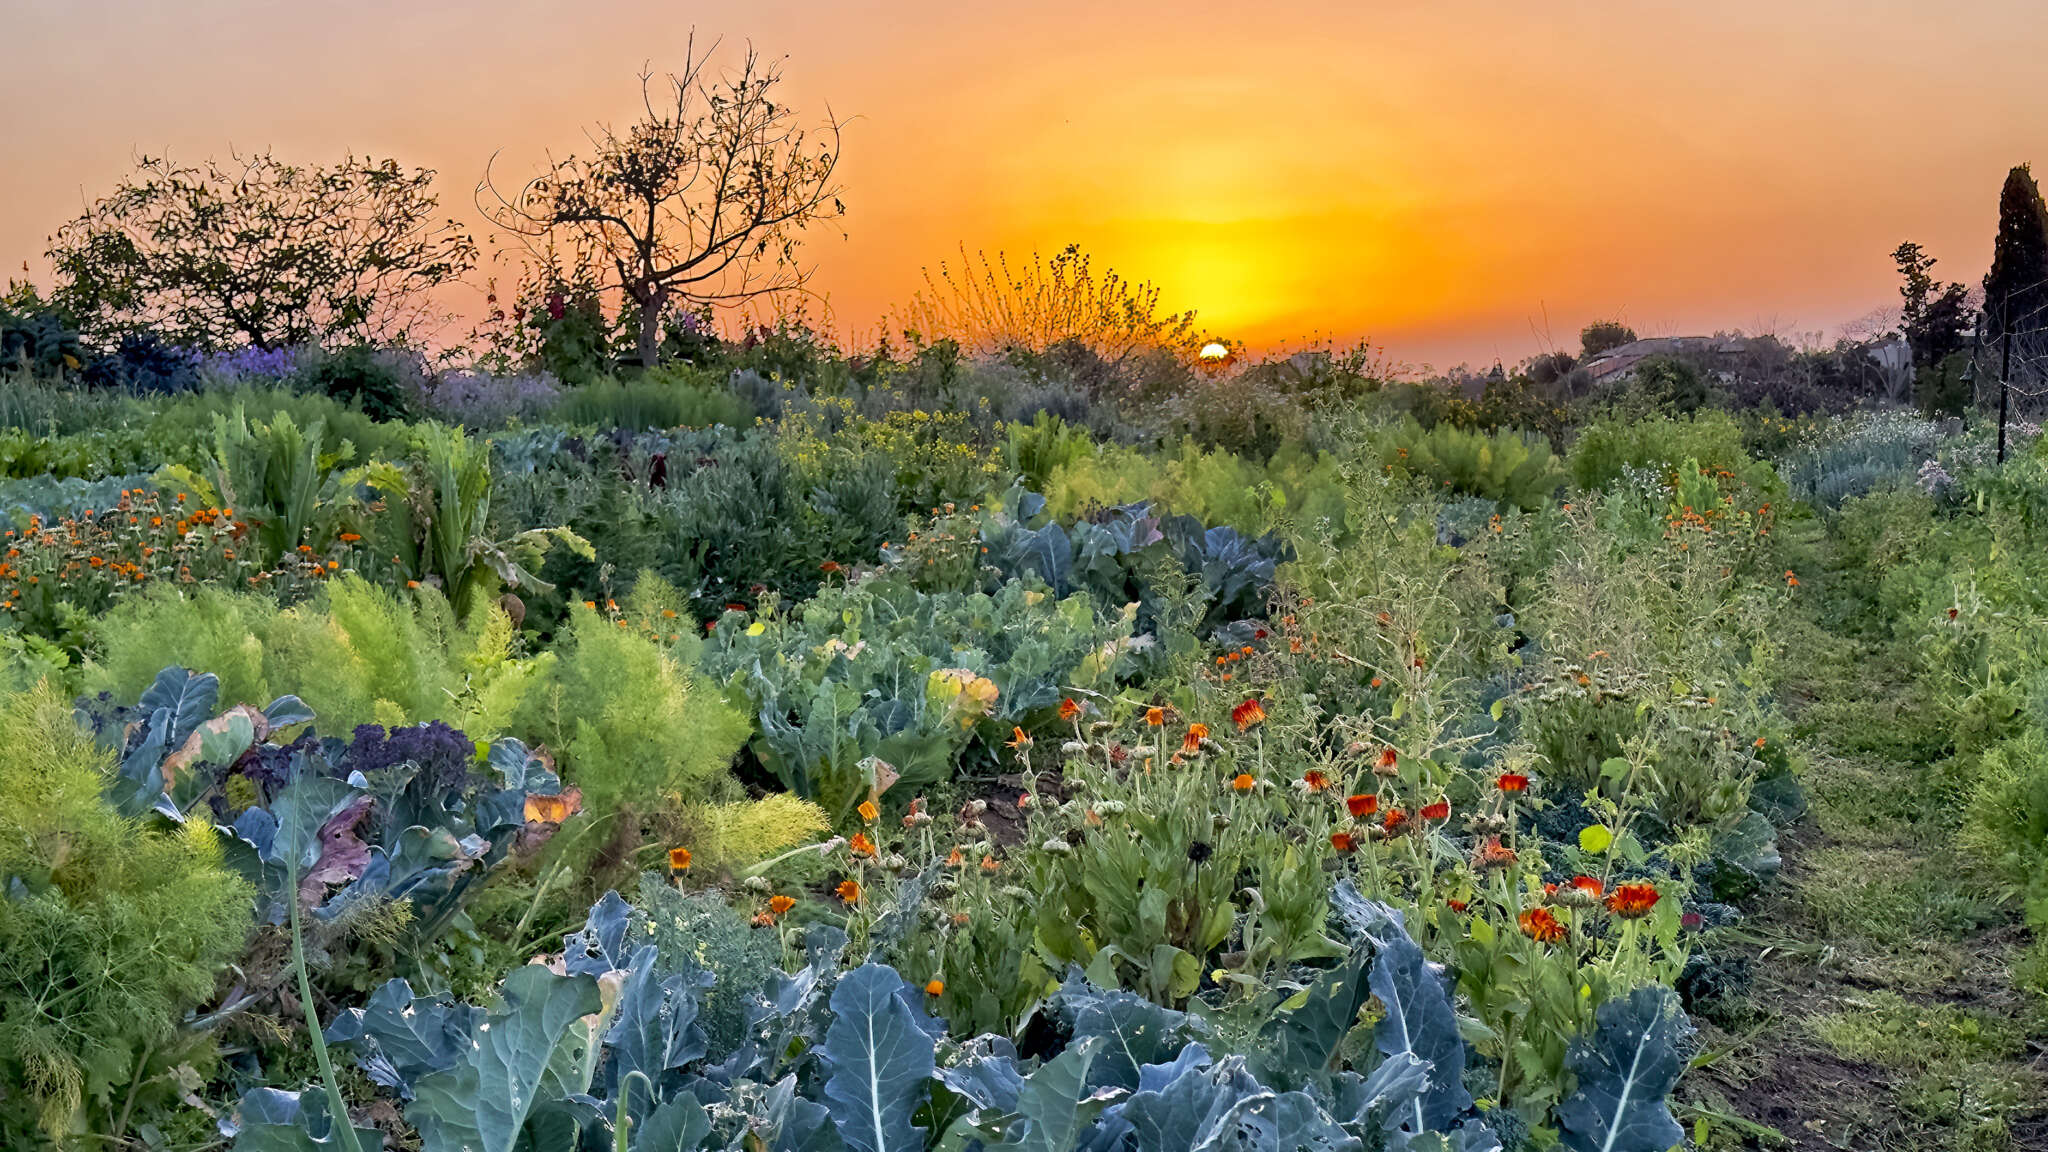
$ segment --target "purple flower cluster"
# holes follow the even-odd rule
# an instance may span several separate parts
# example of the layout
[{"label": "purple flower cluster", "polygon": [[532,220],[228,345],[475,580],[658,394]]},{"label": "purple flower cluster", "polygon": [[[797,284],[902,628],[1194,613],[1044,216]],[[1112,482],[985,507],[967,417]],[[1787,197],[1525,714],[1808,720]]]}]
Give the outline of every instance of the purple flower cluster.
[{"label": "purple flower cluster", "polygon": [[438,795],[465,789],[474,781],[469,770],[475,754],[475,745],[461,732],[438,720],[424,724],[387,730],[377,725],[358,725],[342,765],[345,770],[362,771],[366,775],[404,763],[415,763],[420,770],[418,779],[426,784],[430,794]]},{"label": "purple flower cluster", "polygon": [[529,422],[539,419],[552,409],[560,396],[560,391],[552,378],[544,374],[502,376],[477,371],[448,373],[427,388],[426,405],[437,418],[474,429],[502,427],[516,420]]},{"label": "purple flower cluster", "polygon": [[230,352],[216,353],[206,359],[203,366],[214,374],[237,379],[281,380],[295,373],[299,366],[300,355],[298,349],[288,348],[264,349],[251,346],[237,349]]}]

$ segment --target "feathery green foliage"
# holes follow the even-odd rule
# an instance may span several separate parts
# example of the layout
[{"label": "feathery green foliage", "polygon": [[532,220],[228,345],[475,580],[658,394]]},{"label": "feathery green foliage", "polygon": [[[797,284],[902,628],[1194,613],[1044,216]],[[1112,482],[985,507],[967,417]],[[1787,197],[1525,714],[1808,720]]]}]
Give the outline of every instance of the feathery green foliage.
[{"label": "feathery green foliage", "polygon": [[199,1046],[194,1037],[179,1034],[178,1020],[212,991],[215,971],[242,947],[250,924],[250,890],[222,865],[212,826],[199,820],[165,832],[122,817],[102,797],[109,759],[75,723],[70,706],[46,685],[0,701],[0,882],[10,890],[0,901],[0,1073],[11,1088],[0,1100],[0,1133],[11,1147],[32,1127],[85,1148],[84,1132],[107,1132],[125,1093]]}]

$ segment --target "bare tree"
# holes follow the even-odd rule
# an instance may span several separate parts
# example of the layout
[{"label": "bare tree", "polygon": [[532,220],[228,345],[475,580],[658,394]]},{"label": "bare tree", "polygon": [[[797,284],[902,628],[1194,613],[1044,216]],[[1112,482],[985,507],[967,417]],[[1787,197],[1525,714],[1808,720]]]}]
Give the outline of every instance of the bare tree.
[{"label": "bare tree", "polygon": [[544,268],[559,269],[562,256],[602,270],[605,291],[618,293],[637,328],[637,351],[642,365],[655,364],[663,316],[672,304],[731,304],[802,288],[811,274],[796,258],[800,235],[807,225],[844,214],[834,177],[843,123],[828,116],[816,140],[797,124],[795,112],[775,99],[781,68],[749,48],[737,72],[713,77],[708,64],[718,45],[700,58],[691,40],[682,70],[656,85],[651,72],[641,74],[645,118],[622,132],[601,125],[589,134],[591,154],[567,157],[507,196],[499,192],[488,169],[478,188],[478,206],[495,225],[521,237]]}]

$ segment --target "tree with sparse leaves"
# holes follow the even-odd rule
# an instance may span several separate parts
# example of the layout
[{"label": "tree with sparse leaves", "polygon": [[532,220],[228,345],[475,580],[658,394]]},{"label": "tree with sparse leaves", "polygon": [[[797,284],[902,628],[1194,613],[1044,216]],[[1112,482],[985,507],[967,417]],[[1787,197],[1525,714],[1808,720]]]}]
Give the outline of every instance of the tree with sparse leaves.
[{"label": "tree with sparse leaves", "polygon": [[714,77],[692,42],[681,71],[657,86],[650,73],[641,75],[644,118],[623,131],[601,126],[592,133],[590,154],[568,157],[508,195],[499,192],[488,171],[478,190],[479,206],[495,225],[525,240],[544,275],[567,281],[578,270],[598,270],[606,293],[614,296],[643,366],[655,365],[666,313],[710,304],[730,305],[803,288],[811,272],[797,258],[803,229],[844,214],[836,173],[842,123],[828,117],[816,137],[799,126],[795,112],[777,99],[781,68],[749,49],[736,72]]},{"label": "tree with sparse leaves", "polygon": [[1902,306],[1899,329],[1909,345],[1916,368],[1931,367],[1963,347],[1974,315],[1968,301],[1968,288],[1960,283],[1940,284],[1930,273],[1937,260],[1926,254],[1919,244],[1908,242],[1899,246],[1891,255],[1902,276]]},{"label": "tree with sparse leaves", "polygon": [[58,280],[52,299],[74,318],[89,342],[110,347],[126,334],[151,328],[176,344],[203,350],[405,340],[438,318],[434,292],[464,275],[475,264],[476,246],[454,221],[437,218],[432,170],[403,168],[393,160],[348,157],[330,166],[298,166],[265,153],[192,167],[146,156],[110,193],[58,232],[49,251]]}]

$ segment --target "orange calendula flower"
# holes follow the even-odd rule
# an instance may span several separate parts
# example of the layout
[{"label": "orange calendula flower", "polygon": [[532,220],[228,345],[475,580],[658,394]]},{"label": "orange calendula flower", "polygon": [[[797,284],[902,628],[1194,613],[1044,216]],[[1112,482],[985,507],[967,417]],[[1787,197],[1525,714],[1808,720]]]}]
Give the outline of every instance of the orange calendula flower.
[{"label": "orange calendula flower", "polygon": [[1601,881],[1596,878],[1581,875],[1575,876],[1571,882],[1571,887],[1595,896],[1601,896],[1604,891],[1604,886]]},{"label": "orange calendula flower", "polygon": [[1154,706],[1146,709],[1145,720],[1147,725],[1153,727],[1162,727],[1165,722],[1165,708]]},{"label": "orange calendula flower", "polygon": [[946,866],[955,868],[963,866],[966,858],[963,850],[956,846],[947,856],[945,862]]},{"label": "orange calendula flower", "polygon": [[777,916],[785,914],[795,907],[796,901],[793,897],[783,894],[775,894],[768,902],[770,911]]},{"label": "orange calendula flower", "polygon": [[1464,913],[1469,907],[1469,902],[1461,900],[1451,899],[1446,901],[1447,906],[1452,910],[1459,913]]},{"label": "orange calendula flower", "polygon": [[1795,587],[1799,586],[1799,581],[1793,571],[1787,570],[1784,575],[1785,582],[1790,587]]},{"label": "orange calendula flower", "polygon": [[993,873],[999,870],[1000,864],[992,855],[985,854],[980,861],[979,867],[986,873]]},{"label": "orange calendula flower", "polygon": [[1332,848],[1340,853],[1349,853],[1354,851],[1356,847],[1356,839],[1352,833],[1345,831],[1339,831],[1331,834],[1330,841]]},{"label": "orange calendula flower", "polygon": [[850,879],[841,882],[835,889],[835,893],[842,902],[850,906],[856,904],[860,901],[862,892],[861,887],[857,881]]},{"label": "orange calendula flower", "polygon": [[1246,731],[1263,722],[1267,718],[1261,702],[1256,699],[1248,699],[1235,707],[1232,712],[1232,719],[1240,731]]},{"label": "orange calendula flower", "polygon": [[1377,762],[1378,768],[1393,768],[1397,766],[1399,757],[1396,748],[1389,746],[1381,749]]},{"label": "orange calendula flower", "polygon": [[1541,943],[1554,943],[1565,939],[1567,929],[1548,909],[1540,907],[1524,911],[1518,915],[1518,924],[1524,934]]},{"label": "orange calendula flower", "polygon": [[865,822],[874,823],[879,818],[879,809],[872,800],[865,800],[857,807],[857,812]]},{"label": "orange calendula flower", "polygon": [[1653,884],[1637,882],[1618,885],[1606,898],[1606,906],[1611,913],[1625,919],[1635,919],[1648,915],[1662,896]]},{"label": "orange calendula flower", "polygon": [[1030,746],[1034,743],[1021,727],[1013,727],[1013,738],[1004,743],[1008,747],[1021,750]]},{"label": "orange calendula flower", "polygon": [[1369,687],[1376,689],[1380,688],[1383,684],[1383,679],[1376,676],[1371,679],[1369,683]]},{"label": "orange calendula flower", "polygon": [[1077,721],[1082,714],[1082,707],[1071,698],[1064,698],[1059,706],[1058,713],[1061,720],[1071,723]]},{"label": "orange calendula flower", "polygon": [[933,997],[937,997],[943,994],[945,987],[944,983],[936,978],[928,982],[925,986],[925,991],[928,996]]},{"label": "orange calendula flower", "polygon": [[668,856],[669,866],[672,871],[686,871],[691,867],[692,855],[689,849],[679,847],[670,849]]},{"label": "orange calendula flower", "polygon": [[877,852],[877,847],[874,841],[865,834],[857,832],[853,834],[849,841],[850,851],[857,856],[873,857]]},{"label": "orange calendula flower", "polygon": [[1529,784],[1529,776],[1517,773],[1503,773],[1497,779],[1496,784],[1499,790],[1505,793],[1518,793],[1526,791]]},{"label": "orange calendula flower", "polygon": [[1346,806],[1351,816],[1358,819],[1362,819],[1372,815],[1377,811],[1379,804],[1379,797],[1375,794],[1358,794],[1347,797]]},{"label": "orange calendula flower", "polygon": [[1309,769],[1303,773],[1302,781],[1310,792],[1320,793],[1329,789],[1332,783],[1329,776],[1324,772],[1318,769]]},{"label": "orange calendula flower", "polygon": [[777,921],[774,913],[767,911],[763,911],[756,914],[751,921],[752,925],[756,927],[773,927]]},{"label": "orange calendula flower", "polygon": [[1431,821],[1440,821],[1448,819],[1450,812],[1450,806],[1448,800],[1439,800],[1421,808],[1420,814],[1423,819]]},{"label": "orange calendula flower", "polygon": [[1408,821],[1409,817],[1407,812],[1401,808],[1395,807],[1386,811],[1382,817],[1382,827],[1389,834],[1397,833]]},{"label": "orange calendula flower", "polygon": [[1256,787],[1256,779],[1249,774],[1240,773],[1232,780],[1231,785],[1234,790],[1241,793],[1249,792]]},{"label": "orange calendula flower", "polygon": [[354,543],[359,541],[363,538],[358,534],[351,532],[344,532],[339,535],[338,539],[344,543]]},{"label": "orange calendula flower", "polygon": [[1209,737],[1210,731],[1207,725],[1200,723],[1195,723],[1190,725],[1185,735],[1183,746],[1184,751],[1192,753],[1199,750],[1201,743]]}]

